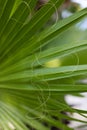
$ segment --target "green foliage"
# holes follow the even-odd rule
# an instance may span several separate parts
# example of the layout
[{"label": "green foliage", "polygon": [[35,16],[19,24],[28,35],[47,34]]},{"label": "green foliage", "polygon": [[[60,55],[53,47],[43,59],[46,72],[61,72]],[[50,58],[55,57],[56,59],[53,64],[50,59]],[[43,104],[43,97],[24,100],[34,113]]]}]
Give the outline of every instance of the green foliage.
[{"label": "green foliage", "polygon": [[[87,15],[87,8],[86,8],[63,20],[56,22],[55,24],[48,28],[44,26],[48,21],[57,8],[63,3],[63,0],[49,0],[45,5],[35,12],[35,7],[38,0],[0,0],[0,128],[6,130],[12,129],[10,125],[17,130],[27,130],[33,128],[36,130],[50,130],[52,126],[54,126],[63,130],[72,130],[67,125],[63,124],[63,119],[72,120],[87,123],[86,121],[78,120],[62,113],[63,111],[73,113],[75,112],[80,114],[82,113],[86,113],[86,111],[77,110],[68,106],[64,100],[64,97],[67,93],[74,94],[87,91],[87,85],[81,84],[77,84],[77,79],[81,79],[84,75],[85,79],[87,75],[87,65],[77,64],[79,65],[62,66],[54,68],[50,68],[46,66],[46,62],[48,62],[53,59],[60,59],[60,62],[62,57],[66,57],[83,50],[87,49],[87,41],[82,40],[81,42],[76,40],[72,41],[71,43],[67,42],[66,44],[61,43],[58,39],[63,36],[64,32],[73,25],[75,24]],[[50,44],[54,44],[55,42],[59,43],[54,47],[50,46]],[[73,78],[73,82],[69,79]],[[64,40],[61,42],[65,42]]]}]

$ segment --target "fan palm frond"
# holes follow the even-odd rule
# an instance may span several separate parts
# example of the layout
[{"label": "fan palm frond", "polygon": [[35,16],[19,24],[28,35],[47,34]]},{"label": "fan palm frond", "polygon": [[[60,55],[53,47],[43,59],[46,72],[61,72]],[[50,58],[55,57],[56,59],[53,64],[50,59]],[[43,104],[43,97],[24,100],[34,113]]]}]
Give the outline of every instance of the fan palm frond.
[{"label": "fan palm frond", "polygon": [[[51,48],[46,48],[46,45],[50,43],[54,39],[65,31],[73,25],[75,24],[87,15],[87,8],[84,9],[65,19],[59,21],[55,24],[47,28],[43,27],[48,21],[52,15],[55,11],[55,8],[59,8],[63,1],[64,0],[50,0],[45,4],[41,8],[35,12],[35,7],[37,3],[37,0],[0,0],[0,129],[8,130],[12,129],[23,130],[27,130],[33,128],[37,130],[50,130],[52,126],[62,129],[67,130],[72,130],[67,125],[63,124],[63,119],[72,120],[87,123],[86,121],[78,120],[62,113],[64,111],[72,113],[72,112],[83,113],[87,113],[84,111],[77,110],[68,106],[64,100],[64,96],[68,93],[74,94],[75,93],[83,92],[87,91],[87,85],[73,84],[67,83],[67,84],[63,82],[65,80],[69,81],[69,77],[86,76],[87,72],[87,65],[82,65],[62,66],[55,68],[46,68],[45,63],[55,58],[58,58],[72,54],[76,52],[81,51],[87,49],[87,41],[75,42],[60,45],[56,47]],[[58,80],[63,80],[62,83],[58,83]]]}]

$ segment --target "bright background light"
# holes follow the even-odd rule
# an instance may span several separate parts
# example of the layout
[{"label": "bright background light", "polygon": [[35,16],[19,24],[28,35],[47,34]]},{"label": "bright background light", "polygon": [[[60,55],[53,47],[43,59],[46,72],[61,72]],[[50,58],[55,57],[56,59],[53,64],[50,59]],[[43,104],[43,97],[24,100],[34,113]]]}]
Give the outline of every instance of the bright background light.
[{"label": "bright background light", "polygon": [[74,2],[79,3],[82,8],[83,8],[87,7],[87,0],[71,0]]}]

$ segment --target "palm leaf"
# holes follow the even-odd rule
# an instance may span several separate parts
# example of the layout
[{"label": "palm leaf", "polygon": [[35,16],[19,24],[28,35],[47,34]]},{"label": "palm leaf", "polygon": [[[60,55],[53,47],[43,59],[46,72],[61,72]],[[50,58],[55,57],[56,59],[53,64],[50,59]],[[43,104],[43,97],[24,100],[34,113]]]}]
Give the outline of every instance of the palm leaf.
[{"label": "palm leaf", "polygon": [[[87,9],[82,10],[67,18],[58,22],[50,27],[46,28],[44,26],[50,18],[55,11],[55,8],[58,8],[62,4],[63,0],[50,0],[39,10],[35,12],[35,8],[37,1],[33,0],[18,0],[20,1],[14,0],[0,0],[0,48],[0,101],[0,129],[9,130],[13,128],[20,130],[27,130],[33,128],[37,130],[50,130],[52,126],[62,129],[67,130],[72,130],[67,125],[63,124],[62,120],[65,119],[77,121],[87,123],[86,121],[78,120],[70,117],[61,113],[63,111],[70,112],[85,113],[87,112],[74,109],[67,105],[64,99],[64,95],[68,93],[76,93],[83,92],[87,91],[87,85],[74,84],[69,84],[69,78],[75,77],[83,75],[86,77],[87,69],[87,65],[80,65],[66,66],[55,68],[47,68],[44,65],[46,62],[52,60],[50,59],[58,58],[72,54],[79,51],[87,49],[87,41],[79,42],[74,42],[65,44],[55,47],[47,49],[46,46],[49,43],[54,39],[80,20],[87,15]],[[64,80],[68,80],[68,84],[61,84],[57,82],[57,85],[55,80]]]}]

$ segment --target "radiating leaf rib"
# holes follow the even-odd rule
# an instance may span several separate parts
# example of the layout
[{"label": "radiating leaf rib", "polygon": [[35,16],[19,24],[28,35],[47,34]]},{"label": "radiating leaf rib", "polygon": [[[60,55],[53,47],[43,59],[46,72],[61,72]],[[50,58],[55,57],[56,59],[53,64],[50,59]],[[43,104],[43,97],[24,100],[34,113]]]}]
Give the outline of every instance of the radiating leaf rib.
[{"label": "radiating leaf rib", "polygon": [[[42,117],[42,118],[44,122],[46,121],[47,122],[52,126],[56,126],[57,128],[61,128],[62,127],[62,123],[58,120],[53,119],[52,117],[49,116],[47,116],[44,114],[44,115],[34,110],[33,111],[29,109],[28,111],[29,111],[29,113],[31,112],[37,116],[38,118],[39,116]],[[73,130],[65,125],[64,125],[64,130]],[[30,110],[30,111],[29,110]]]},{"label": "radiating leaf rib", "polygon": [[57,116],[63,119],[74,121],[83,123],[87,123],[86,121],[79,119],[75,119],[77,118],[70,117],[61,113],[56,113],[54,110],[53,114],[54,112],[54,115],[59,115]]},{"label": "radiating leaf rib", "polygon": [[41,65],[42,65],[47,62],[54,58],[60,58],[64,56],[66,56],[70,54],[75,53],[79,51],[87,49],[87,41],[83,41],[74,43],[73,42],[68,44],[69,43],[61,45],[57,47],[51,48],[41,52],[35,54],[30,56],[29,57],[24,59],[25,60],[20,61],[15,64],[14,64],[11,66],[6,67],[6,70],[5,68],[3,72],[2,72],[3,74],[7,72],[9,73],[11,71],[23,71],[21,70],[26,69],[34,67]]},{"label": "radiating leaf rib", "polygon": [[16,46],[19,46],[19,47],[24,46],[22,45],[26,43],[25,42],[31,38],[34,34],[36,34],[37,31],[39,31],[38,28],[40,29],[48,20],[51,15],[52,15],[55,10],[55,7],[53,6],[59,7],[63,1],[64,0],[50,0],[47,4],[42,7],[32,18],[29,22],[29,23],[25,25],[21,30],[20,28],[20,31],[16,33],[16,37],[15,35],[14,38],[10,41],[9,45],[10,44],[9,48],[5,51],[1,57],[2,60],[4,56],[5,59],[7,57],[7,53],[9,53],[9,51],[13,52],[9,54],[11,55],[14,51],[15,50],[19,49],[18,48],[18,47],[16,49]]},{"label": "radiating leaf rib", "polygon": [[87,41],[80,41],[82,42],[70,43],[64,44],[57,47],[54,47],[43,51],[38,53],[35,53],[35,54],[28,57],[16,64],[12,65],[12,68],[11,66],[8,68],[9,72],[11,68],[11,71],[15,69],[17,70],[17,69],[21,71],[21,70],[25,68],[25,69],[38,66],[41,65],[43,66],[43,64],[55,58],[60,58],[64,56],[66,56],[73,53],[77,53],[79,51],[87,49]]},{"label": "radiating leaf rib", "polygon": [[[29,0],[24,0],[24,2],[23,0],[15,11],[14,13],[10,18],[4,30],[3,31],[2,35],[0,35],[0,46],[2,49],[0,53],[2,57],[2,53],[5,52],[6,48],[10,47],[9,46],[10,41],[11,41],[15,34],[19,31],[22,26],[23,28],[25,21],[26,23],[27,16],[28,18],[30,14],[31,16],[31,12],[34,7],[36,4],[37,0],[36,1],[34,0],[33,1]],[[4,43],[4,47],[3,45]]]},{"label": "radiating leaf rib", "polygon": [[[20,4],[23,0],[15,0],[15,3],[11,12],[10,17],[12,16]],[[30,1],[31,0],[29,0],[29,1]]]},{"label": "radiating leaf rib", "polygon": [[7,0],[7,2],[4,10],[2,15],[0,19],[0,34],[1,34],[6,25],[7,22],[11,13],[11,11],[14,5],[15,1],[16,0]]},{"label": "radiating leaf rib", "polygon": [[[70,84],[49,84],[48,83],[49,87],[45,85],[40,85],[41,89],[42,87],[42,92],[44,92],[45,95],[45,91],[46,92],[50,93],[48,92],[56,93],[54,92],[61,93],[66,93],[64,94],[69,93],[74,93],[79,92],[77,93],[82,92],[86,92],[87,90],[87,85],[83,85],[77,84],[76,85]],[[37,92],[41,91],[41,90],[37,85],[28,85],[26,84],[22,85],[24,84],[19,84],[18,87],[16,87],[17,85],[14,84],[10,85],[12,84],[7,85],[3,84],[5,85],[0,85],[0,89],[2,89],[11,90],[11,89],[16,91],[19,90],[23,91],[24,89],[25,92],[28,91],[28,93],[33,92]]]},{"label": "radiating leaf rib", "polygon": [[2,129],[9,130],[8,121],[7,123],[8,118],[5,116],[4,116],[2,108],[0,108],[0,114],[1,112],[0,117],[1,121],[0,122],[2,125],[1,129],[2,127]]},{"label": "radiating leaf rib", "polygon": [[[70,43],[64,44],[57,47],[54,47],[50,49],[48,49],[39,53],[36,53],[35,56],[30,56],[29,58],[32,59],[33,59],[32,62],[34,60],[34,64],[34,65],[38,64],[37,65],[40,64],[42,64],[54,58],[60,58],[64,56],[66,56],[70,54],[75,53],[79,51],[87,49],[87,41],[82,41],[80,42],[81,41],[77,42],[73,43],[74,42]],[[36,60],[35,62],[35,57],[37,57],[38,61],[38,63],[37,62]],[[28,58],[25,59],[24,63],[26,64],[26,59],[27,59],[28,62]],[[34,57],[34,59],[33,58]]]},{"label": "radiating leaf rib", "polygon": [[[48,128],[44,126],[41,122],[37,120],[32,118],[31,120],[31,118],[29,119],[26,117],[27,116],[22,113],[18,112],[20,110],[17,111],[18,108],[21,108],[23,106],[18,106],[12,102],[12,103],[14,106],[15,109],[16,107],[16,110],[14,109],[15,116],[16,114],[18,116],[23,119],[21,120],[27,124],[24,125],[29,125],[31,127],[36,129],[37,130],[42,130],[40,129],[45,130],[50,130]],[[26,100],[25,101],[26,103]],[[29,102],[28,101],[28,103],[29,103]],[[26,110],[26,112],[27,112],[27,111]]]},{"label": "radiating leaf rib", "polygon": [[39,39],[38,36],[36,42],[32,41],[34,42],[28,47],[23,49],[26,49],[26,51],[29,50],[27,51],[32,50],[33,51],[44,45],[45,45],[49,42],[54,38],[59,35],[59,34],[64,32],[65,31],[70,27],[79,21],[84,17],[87,15],[87,8],[86,8],[82,10],[67,18],[61,21],[60,21],[51,27],[52,28],[47,29],[39,35]]},{"label": "radiating leaf rib", "polygon": [[3,11],[6,4],[7,0],[0,0],[0,18],[2,15]]},{"label": "radiating leaf rib", "polygon": [[[39,117],[40,116],[41,117],[41,114],[43,118],[42,118],[43,120],[51,124],[52,125],[56,126],[56,127],[61,128],[62,124],[60,121],[55,120],[52,118],[50,116],[48,117],[48,116],[46,116],[45,114],[44,115],[38,111],[38,112],[27,107],[27,106],[25,108],[27,108],[26,110],[27,110],[27,112],[32,113],[33,115],[35,115]],[[68,130],[69,129],[70,130],[71,129],[64,125],[65,130]],[[28,115],[27,115],[27,119],[29,121],[30,120],[30,117],[28,117]],[[39,127],[36,127],[37,130]],[[6,109],[9,112],[8,109]],[[33,119],[31,119],[31,122]],[[11,109],[8,107],[9,109]],[[24,104],[27,105],[27,104]],[[20,105],[18,104],[20,106]],[[24,106],[24,105],[23,106]],[[18,108],[18,107],[17,107]],[[10,110],[11,111],[11,110]],[[16,113],[15,113],[16,114]],[[24,118],[24,117],[23,117]],[[31,117],[32,118],[32,117]],[[28,118],[29,118],[29,119]],[[31,123],[30,123],[31,124]]]},{"label": "radiating leaf rib", "polygon": [[[18,57],[18,61],[33,53],[33,51],[34,51],[47,43],[58,35],[63,32],[74,24],[80,20],[85,16],[87,15],[87,9],[84,9],[80,11],[71,16],[70,17],[63,20],[52,26],[52,27],[45,31],[40,34],[39,37],[37,36],[32,39],[34,40],[31,40],[26,43],[28,45],[26,46],[25,46],[20,49],[20,46],[17,55],[15,54],[17,53],[12,54],[14,53],[10,53],[14,56],[10,56],[9,59],[6,64],[10,62],[12,60],[16,58],[17,59]],[[24,55],[22,55],[23,52]],[[20,56],[21,55],[21,58]]]},{"label": "radiating leaf rib", "polygon": [[60,0],[49,0],[49,2],[44,5],[34,16],[33,18],[32,16],[32,18],[27,25],[26,25],[20,30],[19,35],[19,37],[17,33],[16,40],[17,42],[19,38],[19,41],[21,39],[22,44],[23,42],[23,40],[28,40],[25,38],[29,38],[28,39],[35,34],[36,31],[37,33],[38,27],[40,30],[40,26],[41,28],[43,24],[47,22],[49,18],[53,13],[55,11],[55,7],[59,7],[63,1],[63,0],[58,1]]},{"label": "radiating leaf rib", "polygon": [[[6,116],[7,117],[9,121],[11,121],[12,124],[13,122],[14,127],[17,129],[25,130],[23,129],[27,130],[28,130],[28,129],[21,120],[20,117],[18,119],[17,116],[15,116],[13,112],[9,106],[5,106],[7,105],[1,102],[0,103],[0,107],[2,104],[2,109],[4,116]],[[9,109],[8,110],[8,108],[9,108]],[[9,112],[9,110],[10,110],[10,111]]]},{"label": "radiating leaf rib", "polygon": [[87,74],[87,65],[75,65],[77,66],[73,65],[75,66],[67,66],[55,68],[45,68],[32,70],[19,72],[18,73],[1,75],[0,82],[10,81],[21,82],[26,82],[34,80],[35,81],[47,81],[57,79],[65,78],[74,76],[83,75]]},{"label": "radiating leaf rib", "polygon": [[[24,122],[26,122],[26,124],[33,128],[35,128],[37,130],[42,130],[40,129],[45,130],[49,130],[49,128],[43,125],[40,118],[38,121],[36,117],[35,118],[26,116],[26,114],[22,113],[21,117]],[[21,108],[23,106],[18,106],[20,105],[16,104],[13,103],[14,106],[15,104],[14,108],[16,107],[18,110],[18,107],[20,111],[20,107],[21,109],[23,108]],[[28,116],[28,111],[26,111],[26,112]],[[18,115],[20,114],[18,113],[17,113]],[[28,107],[27,105],[26,107]],[[25,100],[26,102],[26,99]],[[30,108],[29,107],[29,109],[30,109]]]}]

